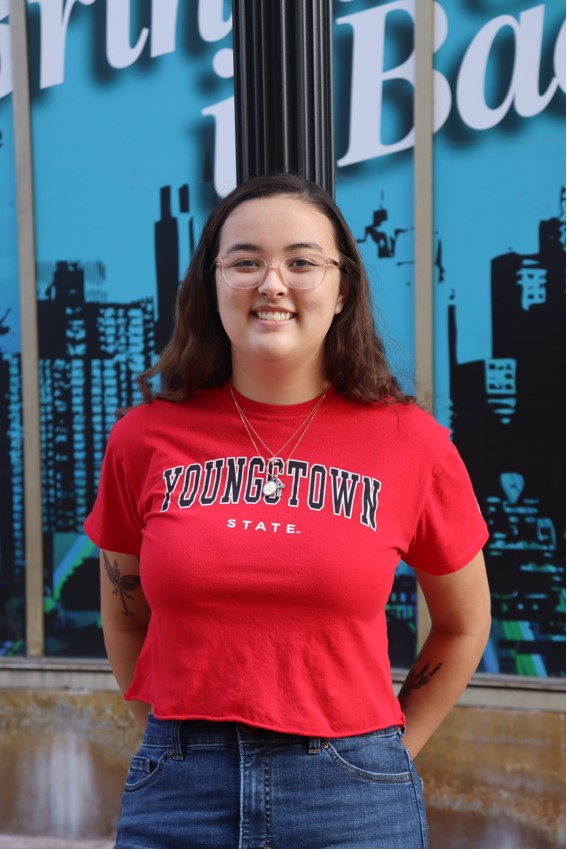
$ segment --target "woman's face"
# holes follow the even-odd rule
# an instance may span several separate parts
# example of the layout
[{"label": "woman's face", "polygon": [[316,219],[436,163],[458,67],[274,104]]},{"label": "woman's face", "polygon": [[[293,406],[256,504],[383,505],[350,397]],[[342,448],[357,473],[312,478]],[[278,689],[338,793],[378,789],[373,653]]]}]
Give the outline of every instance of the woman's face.
[{"label": "woman's face", "polygon": [[[262,364],[276,364],[294,369],[314,369],[324,377],[324,340],[334,317],[343,309],[344,297],[341,288],[341,274],[337,266],[329,265],[322,283],[316,289],[300,290],[287,287],[277,269],[269,269],[264,281],[254,289],[238,290],[229,287],[224,280],[220,269],[216,269],[216,285],[219,314],[224,328],[230,340],[234,374],[241,368],[248,370]],[[243,202],[227,218],[221,231],[218,255],[224,258],[237,250],[260,256],[269,262],[300,253],[318,254],[340,260],[332,226],[324,214],[308,203],[293,197],[283,195],[262,199],[255,199]]]}]

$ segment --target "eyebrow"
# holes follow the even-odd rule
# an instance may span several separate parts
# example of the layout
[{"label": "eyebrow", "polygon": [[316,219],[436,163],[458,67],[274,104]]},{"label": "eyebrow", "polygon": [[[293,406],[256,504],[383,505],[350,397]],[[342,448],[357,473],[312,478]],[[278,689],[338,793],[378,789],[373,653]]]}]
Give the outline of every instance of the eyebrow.
[{"label": "eyebrow", "polygon": [[[319,251],[320,253],[324,253],[323,249],[317,242],[304,241],[288,244],[284,249],[285,252],[301,249],[307,249]],[[227,253],[242,251],[252,251],[258,253],[260,253],[262,249],[258,245],[251,243],[240,242],[230,245],[227,249]]]}]

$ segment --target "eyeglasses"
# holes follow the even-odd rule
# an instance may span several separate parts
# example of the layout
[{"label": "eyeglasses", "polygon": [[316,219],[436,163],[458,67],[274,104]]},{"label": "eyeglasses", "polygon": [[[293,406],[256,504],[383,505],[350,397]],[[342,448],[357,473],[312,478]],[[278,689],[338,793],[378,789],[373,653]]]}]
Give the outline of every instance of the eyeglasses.
[{"label": "eyeglasses", "polygon": [[337,260],[317,254],[296,254],[270,262],[257,255],[235,254],[230,254],[225,257],[216,257],[215,262],[216,267],[220,269],[224,280],[229,287],[236,289],[250,289],[258,287],[264,282],[269,270],[277,270],[285,285],[291,288],[305,290],[315,289],[322,284],[328,266],[342,267]]}]

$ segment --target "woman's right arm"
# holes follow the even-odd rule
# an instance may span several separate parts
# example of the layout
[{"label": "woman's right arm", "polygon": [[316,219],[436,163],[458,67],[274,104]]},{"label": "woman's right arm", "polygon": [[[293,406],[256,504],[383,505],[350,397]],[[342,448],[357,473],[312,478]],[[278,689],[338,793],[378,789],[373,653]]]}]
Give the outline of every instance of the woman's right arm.
[{"label": "woman's right arm", "polygon": [[[101,550],[100,555],[101,579],[101,603],[102,623],[105,646],[112,670],[122,692],[126,691],[132,680],[135,668],[146,634],[151,612],[141,587],[139,571],[139,560],[136,556]],[[148,713],[151,707],[144,702],[132,700],[128,704],[141,729],[145,729]]]}]

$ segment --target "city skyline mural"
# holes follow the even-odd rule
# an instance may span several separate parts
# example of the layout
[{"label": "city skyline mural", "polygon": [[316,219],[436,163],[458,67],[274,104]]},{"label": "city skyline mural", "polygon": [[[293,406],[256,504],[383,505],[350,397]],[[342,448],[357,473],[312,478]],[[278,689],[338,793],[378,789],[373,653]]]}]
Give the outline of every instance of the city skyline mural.
[{"label": "city skyline mural", "polygon": [[[46,12],[29,5],[38,301],[46,654],[95,658],[104,655],[98,607],[98,553],[82,532],[82,522],[93,501],[106,440],[117,411],[140,401],[135,377],[152,363],[170,333],[176,292],[208,212],[234,179],[230,3],[200,3],[180,7],[176,21],[150,19],[142,7],[131,12],[131,32],[149,30],[127,51],[101,37],[100,7],[74,9],[64,33],[64,65],[45,53]],[[563,482],[565,246],[564,171],[564,85],[557,72],[564,13],[551,3],[509,2],[497,13],[448,0],[436,4],[436,97],[438,109],[434,156],[435,398],[435,416],[448,428],[468,467],[491,535],[486,553],[493,598],[494,628],[480,671],[541,677],[564,675],[565,535]],[[337,197],[369,271],[377,323],[393,365],[407,391],[414,391],[415,286],[412,123],[413,2],[336,1],[334,8],[336,99]],[[0,88],[0,219],[6,238],[0,250],[0,655],[25,654],[25,578],[22,404],[11,96]],[[412,570],[400,564],[389,606],[390,649],[393,667],[408,667],[414,655],[416,636],[416,586]],[[539,61],[540,98],[520,92],[517,62],[532,72]],[[485,89],[474,89],[475,72]]]}]

